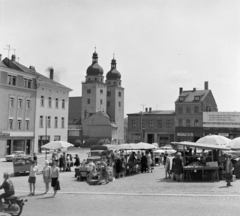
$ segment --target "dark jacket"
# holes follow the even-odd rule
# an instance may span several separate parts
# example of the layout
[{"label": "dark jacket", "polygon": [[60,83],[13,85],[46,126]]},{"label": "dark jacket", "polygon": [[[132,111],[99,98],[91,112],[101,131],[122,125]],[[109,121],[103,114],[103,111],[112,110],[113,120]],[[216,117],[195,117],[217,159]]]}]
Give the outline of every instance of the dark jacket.
[{"label": "dark jacket", "polygon": [[143,155],[141,158],[141,164],[147,164],[147,159],[146,155]]},{"label": "dark jacket", "polygon": [[12,181],[10,179],[6,179],[6,181],[5,179],[3,183],[0,187],[0,189],[4,189],[6,195],[7,194],[14,194],[15,190],[14,192],[14,187]]}]

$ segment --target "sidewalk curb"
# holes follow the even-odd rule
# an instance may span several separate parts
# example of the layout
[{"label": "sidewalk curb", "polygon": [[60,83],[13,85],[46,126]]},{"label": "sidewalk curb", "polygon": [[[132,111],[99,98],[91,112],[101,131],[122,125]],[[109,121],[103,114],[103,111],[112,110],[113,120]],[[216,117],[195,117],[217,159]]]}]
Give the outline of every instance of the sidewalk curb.
[{"label": "sidewalk curb", "polygon": [[[240,194],[236,195],[236,194],[199,194],[164,194],[146,193],[120,193],[102,192],[58,192],[58,194],[71,194],[94,195],[98,195],[115,196],[158,196],[179,197],[239,197],[240,199]],[[22,190],[18,190],[14,192],[25,193],[29,193],[29,191]],[[34,191],[37,193],[43,193],[43,191]]]}]

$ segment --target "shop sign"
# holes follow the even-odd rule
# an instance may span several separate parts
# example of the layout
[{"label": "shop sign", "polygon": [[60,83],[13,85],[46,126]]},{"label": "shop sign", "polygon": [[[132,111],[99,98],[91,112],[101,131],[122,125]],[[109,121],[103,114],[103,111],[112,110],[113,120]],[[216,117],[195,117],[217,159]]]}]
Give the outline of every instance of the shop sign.
[{"label": "shop sign", "polygon": [[177,133],[177,136],[193,136],[193,133]]},{"label": "shop sign", "polygon": [[11,136],[10,135],[10,133],[0,131],[0,136],[7,137]]},{"label": "shop sign", "polygon": [[203,127],[207,127],[222,128],[240,128],[240,112],[203,112]]}]

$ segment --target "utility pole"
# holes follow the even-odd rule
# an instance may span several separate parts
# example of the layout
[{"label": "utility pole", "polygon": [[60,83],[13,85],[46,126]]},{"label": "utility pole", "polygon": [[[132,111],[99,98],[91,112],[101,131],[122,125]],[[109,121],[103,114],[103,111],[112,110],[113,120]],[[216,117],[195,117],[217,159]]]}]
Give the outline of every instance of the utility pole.
[{"label": "utility pole", "polygon": [[146,104],[140,104],[143,108],[143,113],[144,111],[144,109]]}]

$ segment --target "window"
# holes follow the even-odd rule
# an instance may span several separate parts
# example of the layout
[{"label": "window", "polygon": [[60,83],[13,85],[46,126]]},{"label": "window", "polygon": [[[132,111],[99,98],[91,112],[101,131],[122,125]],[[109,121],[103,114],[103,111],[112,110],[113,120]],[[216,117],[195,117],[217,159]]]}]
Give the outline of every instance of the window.
[{"label": "window", "polygon": [[27,79],[24,79],[24,87],[27,88]]},{"label": "window", "polygon": [[166,126],[167,128],[171,128],[172,126],[171,120],[167,119],[169,120],[166,120]]},{"label": "window", "polygon": [[194,106],[194,113],[199,113],[199,107],[198,106]]},{"label": "window", "polygon": [[191,113],[191,108],[192,107],[188,106],[186,108],[186,113]]},{"label": "window", "polygon": [[207,112],[211,112],[211,107],[207,106],[206,109]]},{"label": "window", "polygon": [[43,108],[44,104],[44,96],[41,96],[41,105]]},{"label": "window", "polygon": [[136,128],[136,120],[132,120],[132,128]]},{"label": "window", "polygon": [[146,121],[142,120],[142,128],[145,128],[145,122]]},{"label": "window", "polygon": [[194,99],[195,101],[199,101],[200,100],[200,96],[195,96]]},{"label": "window", "polygon": [[17,125],[18,130],[21,130],[21,120],[16,121],[18,122]]},{"label": "window", "polygon": [[90,104],[90,99],[89,100],[88,98],[87,103]]},{"label": "window", "polygon": [[51,117],[49,115],[47,118],[47,127],[50,128],[51,126]]},{"label": "window", "polygon": [[11,97],[10,100],[10,107],[14,107],[14,98]]},{"label": "window", "polygon": [[65,101],[66,100],[62,99],[62,109],[65,109]]},{"label": "window", "polygon": [[52,100],[50,96],[48,99],[48,107],[52,108],[51,107],[52,103]]},{"label": "window", "polygon": [[110,97],[111,96],[111,92],[109,91],[107,91],[107,97]]},{"label": "window", "polygon": [[9,129],[13,129],[13,119],[9,119]]},{"label": "window", "polygon": [[184,107],[180,106],[178,108],[178,113],[183,113],[183,108]]},{"label": "window", "polygon": [[183,125],[183,119],[179,119],[179,127],[182,127]]},{"label": "window", "polygon": [[153,120],[149,120],[149,127],[152,128],[153,128]]},{"label": "window", "polygon": [[42,128],[43,128],[43,116],[40,116],[39,127]]},{"label": "window", "polygon": [[110,101],[107,101],[107,107],[110,107]]},{"label": "window", "polygon": [[158,128],[162,128],[162,120],[157,120],[157,126]]},{"label": "window", "polygon": [[55,117],[55,128],[59,127],[58,126],[58,117]]},{"label": "window", "polygon": [[194,122],[194,126],[197,127],[199,126],[199,120],[195,119]]},{"label": "window", "polygon": [[63,118],[62,116],[61,127],[64,128],[65,123],[64,116]]},{"label": "window", "polygon": [[87,89],[87,93],[90,94],[91,93],[91,89]]},{"label": "window", "polygon": [[20,97],[18,100],[18,108],[22,108],[22,103],[23,101]]},{"label": "window", "polygon": [[121,92],[118,92],[118,96],[121,97]]},{"label": "window", "polygon": [[186,125],[187,127],[191,127],[191,120],[189,119],[186,120]]},{"label": "window", "polygon": [[121,107],[121,102],[119,102],[119,107]]},{"label": "window", "polygon": [[184,101],[184,97],[180,96],[179,99],[179,101]]},{"label": "window", "polygon": [[100,94],[103,94],[103,90],[101,88],[100,90]]},{"label": "window", "polygon": [[31,88],[32,86],[32,80],[28,80],[28,88]]},{"label": "window", "polygon": [[26,120],[26,130],[29,130],[29,120]]},{"label": "window", "polygon": [[16,86],[16,76],[8,75],[7,80],[7,84]]},{"label": "window", "polygon": [[58,108],[58,98],[56,98],[55,105],[56,108]]},{"label": "window", "polygon": [[30,100],[27,100],[26,103],[26,109],[30,109]]},{"label": "window", "polygon": [[102,99],[100,99],[100,104],[102,104]]}]

